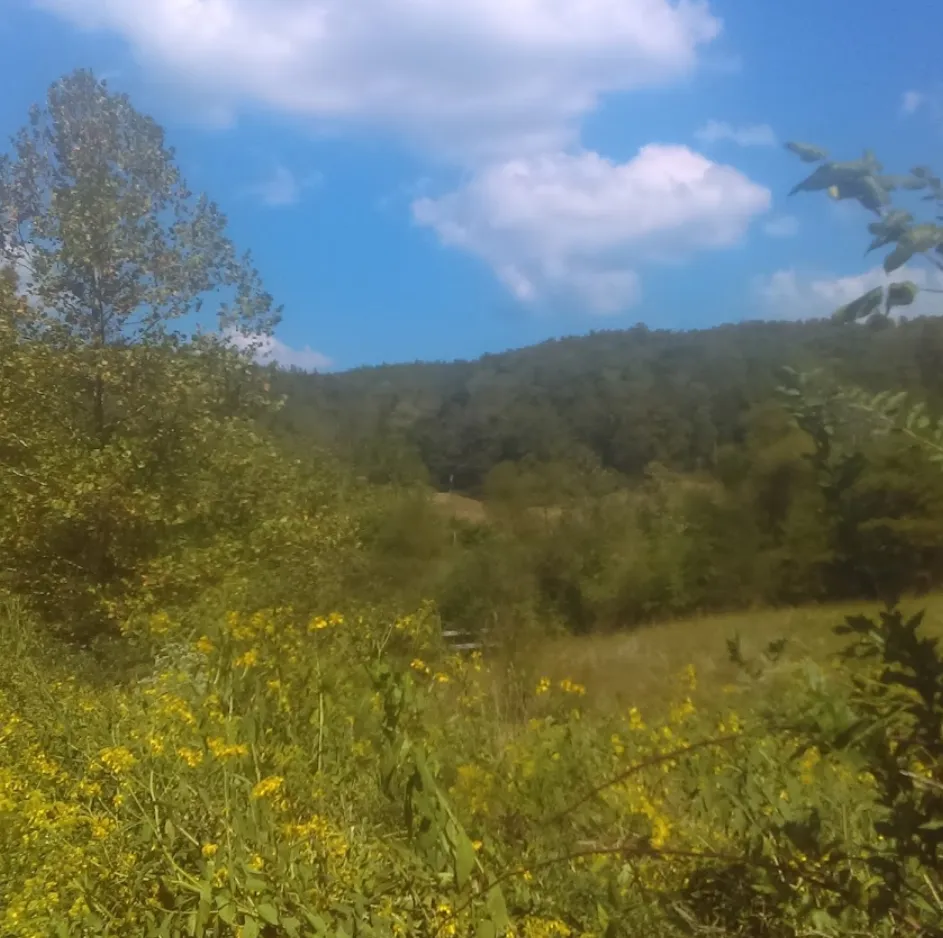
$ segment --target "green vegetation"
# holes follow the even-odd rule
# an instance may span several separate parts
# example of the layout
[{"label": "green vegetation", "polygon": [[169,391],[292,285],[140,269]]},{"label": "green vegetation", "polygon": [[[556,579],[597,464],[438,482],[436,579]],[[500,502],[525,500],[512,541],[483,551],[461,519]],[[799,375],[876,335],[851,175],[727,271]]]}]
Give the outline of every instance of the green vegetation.
[{"label": "green vegetation", "polygon": [[[279,314],[211,201],[191,196],[158,127],[86,72],[59,80],[0,162],[0,786],[0,937],[293,938],[303,936],[594,938],[702,936],[943,936],[943,658],[929,634],[941,631],[940,601],[914,596],[943,585],[943,491],[939,322],[889,320],[914,290],[897,286],[841,310],[835,322],[742,325],[695,334],[605,333],[466,363],[373,369],[333,377],[283,373],[253,364],[251,343],[272,330]],[[940,264],[940,230],[891,209],[891,190],[942,192],[929,169],[887,178],[871,155],[855,164],[822,163],[798,190],[824,189],[875,211],[874,245],[890,247],[888,269],[918,254]],[[442,635],[451,628],[479,635],[484,653],[453,654]],[[790,145],[804,162],[824,161],[817,147]]]}]

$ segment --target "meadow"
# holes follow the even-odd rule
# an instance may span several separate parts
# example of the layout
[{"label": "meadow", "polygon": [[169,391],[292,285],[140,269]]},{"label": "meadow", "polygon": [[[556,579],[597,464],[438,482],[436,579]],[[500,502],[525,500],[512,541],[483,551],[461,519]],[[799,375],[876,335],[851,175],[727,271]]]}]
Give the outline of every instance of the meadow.
[{"label": "meadow", "polygon": [[[862,853],[883,848],[881,788],[860,751],[812,745],[809,720],[838,721],[854,699],[848,673],[834,664],[828,626],[858,610],[829,608],[745,614],[664,624],[637,633],[553,641],[495,659],[449,654],[431,606],[392,620],[333,610],[306,620],[288,607],[244,613],[207,600],[178,617],[159,612],[142,618],[125,638],[151,650],[156,666],[137,679],[115,683],[87,654],[44,645],[21,603],[7,599],[0,616],[0,815],[1,935],[77,935],[520,935],[530,938],[656,934],[806,934],[809,920],[837,934],[864,933],[868,912],[849,903],[846,890],[878,887]],[[725,640],[738,630],[748,636],[739,669],[726,660]],[[761,654],[788,632],[796,653]],[[932,600],[930,624],[939,631],[941,603]],[[911,770],[932,774],[911,752]],[[880,933],[899,934],[894,917]]]},{"label": "meadow", "polygon": [[[938,323],[895,324],[890,310],[914,301],[916,284],[874,289],[826,323],[747,324],[695,334],[603,333],[468,363],[376,369],[327,381],[258,364],[252,352],[271,339],[280,313],[248,254],[235,249],[216,204],[188,190],[160,127],[87,70],[59,79],[0,161],[0,775],[0,938],[864,938],[943,938],[943,600],[943,438]],[[816,146],[789,144],[802,161],[821,163],[802,186],[884,205],[893,189],[922,190],[943,210],[943,182],[921,166],[906,177],[883,177],[874,156],[835,164]],[[942,247],[936,228],[895,211],[869,227],[893,263]],[[455,630],[480,638],[481,652],[455,653],[445,638]]]}]

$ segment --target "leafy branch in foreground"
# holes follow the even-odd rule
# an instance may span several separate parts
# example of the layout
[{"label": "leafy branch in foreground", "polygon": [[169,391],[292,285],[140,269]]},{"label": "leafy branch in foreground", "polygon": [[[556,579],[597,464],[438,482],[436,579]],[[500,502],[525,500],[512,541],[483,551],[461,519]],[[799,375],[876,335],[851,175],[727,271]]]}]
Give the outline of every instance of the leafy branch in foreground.
[{"label": "leafy branch in foreground", "polygon": [[[883,269],[888,276],[918,256],[937,270],[943,271],[943,227],[936,223],[943,220],[943,181],[927,166],[916,166],[905,174],[885,174],[883,166],[871,150],[866,150],[860,160],[845,162],[830,161],[826,150],[809,144],[790,142],[785,147],[806,163],[819,163],[815,170],[791,190],[790,194],[824,191],[835,201],[853,200],[877,216],[867,227],[872,239],[865,253],[885,247],[892,248],[883,260]],[[863,321],[875,316],[889,316],[893,309],[912,305],[920,290],[939,291],[920,286],[912,280],[901,280],[876,287],[835,311],[834,317],[843,322]],[[911,193],[924,192],[919,201],[929,204],[934,218],[921,220],[914,213],[917,207],[909,203],[893,204]]]}]

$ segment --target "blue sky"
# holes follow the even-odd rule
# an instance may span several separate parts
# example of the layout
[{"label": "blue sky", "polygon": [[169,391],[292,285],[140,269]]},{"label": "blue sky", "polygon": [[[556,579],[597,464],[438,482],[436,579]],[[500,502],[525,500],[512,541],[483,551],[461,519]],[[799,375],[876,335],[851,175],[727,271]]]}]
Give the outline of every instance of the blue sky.
[{"label": "blue sky", "polygon": [[192,188],[207,191],[228,215],[234,240],[253,251],[267,286],[286,309],[271,354],[285,362],[336,369],[392,361],[467,358],[561,335],[633,325],[689,329],[738,319],[820,316],[883,280],[875,258],[863,259],[865,212],[813,196],[785,197],[804,170],[780,145],[791,138],[815,142],[848,159],[872,145],[891,172],[936,161],[943,147],[943,68],[938,57],[943,8],[936,0],[916,0],[895,14],[885,2],[595,0],[136,0],[0,0],[0,54],[7,78],[0,102],[0,136],[12,135],[53,80],[76,67],[91,67],[164,125]]}]

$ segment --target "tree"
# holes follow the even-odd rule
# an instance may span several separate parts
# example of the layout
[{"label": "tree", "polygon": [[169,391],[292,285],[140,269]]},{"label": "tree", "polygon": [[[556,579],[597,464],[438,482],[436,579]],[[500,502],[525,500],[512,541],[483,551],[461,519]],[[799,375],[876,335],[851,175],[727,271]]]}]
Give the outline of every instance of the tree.
[{"label": "tree", "polygon": [[24,290],[58,328],[60,338],[89,352],[90,382],[88,399],[94,431],[104,443],[110,428],[102,352],[107,348],[178,343],[185,336],[173,327],[188,320],[193,333],[207,297],[221,298],[216,317],[221,335],[235,331],[252,338],[270,333],[280,317],[271,296],[263,290],[248,253],[240,258],[225,233],[226,219],[206,196],[195,198],[184,182],[158,123],[134,109],[127,95],[113,93],[89,71],[79,70],[51,85],[45,108],[32,107],[28,125],[13,138],[11,155],[0,157],[0,261],[17,268]]},{"label": "tree", "polygon": [[[252,343],[272,330],[280,315],[247,255],[239,256],[225,232],[226,218],[207,197],[194,197],[185,184],[159,126],[87,71],[78,71],[52,84],[45,107],[32,108],[28,125],[13,138],[11,153],[0,157],[0,266],[14,271],[0,298],[0,403],[0,549],[5,577],[56,617],[99,628],[101,615],[138,572],[174,539],[209,536],[218,505],[212,505],[213,484],[220,499],[228,482],[218,463],[224,453],[251,450],[249,420],[266,399],[263,378],[251,364]],[[207,330],[202,307],[216,302],[216,331]],[[231,341],[236,333],[245,338],[243,351]]]}]

